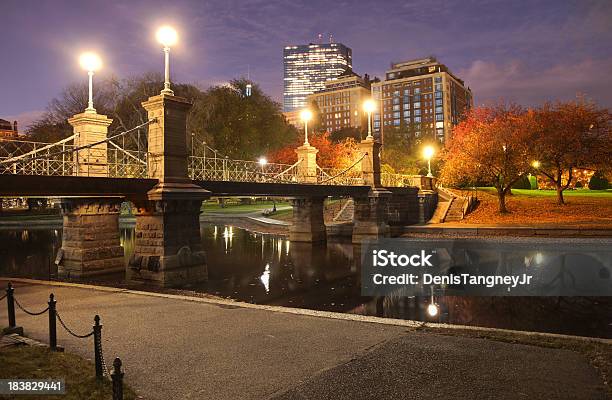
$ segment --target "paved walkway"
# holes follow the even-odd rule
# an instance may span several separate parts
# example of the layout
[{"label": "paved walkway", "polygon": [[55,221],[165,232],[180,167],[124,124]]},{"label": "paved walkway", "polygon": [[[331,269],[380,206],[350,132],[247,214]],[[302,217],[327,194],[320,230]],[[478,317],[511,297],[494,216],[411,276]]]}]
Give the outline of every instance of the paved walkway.
[{"label": "paved walkway", "polygon": [[[144,294],[116,289],[83,288],[16,283],[16,296],[21,304],[34,310],[42,310],[50,292],[55,293],[62,319],[76,332],[89,332],[93,315],[100,314],[103,324],[104,352],[108,363],[117,354],[124,361],[127,382],[147,399],[391,399],[403,398],[424,399],[454,398],[459,399],[519,399],[536,398],[559,399],[606,399],[603,384],[598,374],[581,355],[567,350],[549,349],[484,340],[442,336],[413,332],[408,327],[280,312],[262,308],[216,303],[200,299]],[[31,317],[18,310],[17,321],[32,338],[47,342],[47,316]],[[92,341],[69,337],[58,324],[58,343],[69,351],[92,359]],[[4,305],[0,309],[0,324],[6,325],[6,311]],[[7,283],[0,279],[0,288]]]}]

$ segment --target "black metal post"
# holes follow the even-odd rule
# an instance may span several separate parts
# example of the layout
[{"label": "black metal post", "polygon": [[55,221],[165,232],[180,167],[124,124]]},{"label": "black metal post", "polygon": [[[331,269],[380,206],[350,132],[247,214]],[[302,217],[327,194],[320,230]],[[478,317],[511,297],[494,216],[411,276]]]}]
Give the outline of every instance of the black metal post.
[{"label": "black metal post", "polygon": [[9,282],[6,289],[7,309],[9,324],[8,328],[6,328],[2,331],[6,334],[16,333],[23,336],[23,328],[16,326],[15,309],[14,293],[14,289],[11,282]]},{"label": "black metal post", "polygon": [[51,350],[57,350],[57,343],[56,320],[56,301],[53,293],[50,293],[48,305],[49,307],[48,311],[49,317],[49,344]]},{"label": "black metal post", "polygon": [[9,321],[9,328],[13,328],[16,327],[15,311],[14,298],[14,289],[10,281],[6,290],[7,294],[8,317]]},{"label": "black metal post", "polygon": [[94,352],[95,360],[96,378],[100,381],[103,377],[102,355],[101,342],[101,334],[102,326],[100,323],[100,318],[98,314],[94,318],[94,324],[93,328],[94,336],[93,334],[94,340]]},{"label": "black metal post", "polygon": [[113,370],[111,374],[112,384],[113,400],[123,400],[123,378],[124,374],[121,370],[122,363],[120,358],[116,357],[113,363]]}]

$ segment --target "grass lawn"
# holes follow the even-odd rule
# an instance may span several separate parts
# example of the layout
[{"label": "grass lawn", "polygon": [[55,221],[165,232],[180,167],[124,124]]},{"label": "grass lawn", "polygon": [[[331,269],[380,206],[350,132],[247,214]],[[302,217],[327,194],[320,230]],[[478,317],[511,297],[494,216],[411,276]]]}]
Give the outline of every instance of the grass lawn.
[{"label": "grass lawn", "polygon": [[[37,379],[64,378],[66,387],[66,395],[48,396],[36,396],[17,395],[18,399],[34,399],[93,400],[112,399],[112,389],[110,381],[106,379],[99,383],[96,381],[94,364],[76,355],[62,352],[53,352],[44,347],[22,346],[13,346],[0,350],[0,379],[16,378],[25,379]],[[133,391],[124,385],[124,399],[135,399],[136,397]]]},{"label": "grass lawn", "polygon": [[[222,208],[220,204],[211,202],[206,202],[203,207],[203,211],[208,212],[220,213],[233,214],[250,213],[254,212],[263,211],[267,209],[272,209],[274,203],[270,201],[260,202],[256,204],[230,205],[226,205]],[[290,205],[285,202],[276,202],[277,208],[286,207]]]},{"label": "grass lawn", "polygon": [[468,224],[475,224],[536,225],[593,226],[599,226],[612,227],[612,190],[598,191],[593,191],[585,189],[573,190],[568,190],[564,192],[565,205],[558,205],[556,199],[556,192],[552,190],[536,190],[512,189],[512,195],[506,197],[506,204],[510,213],[502,215],[498,214],[498,203],[495,188],[478,188],[477,194],[480,201],[478,207],[461,222]]},{"label": "grass lawn", "polygon": [[[612,201],[612,189],[604,190],[574,189],[576,190],[566,190],[563,192],[564,198],[584,197],[597,198],[606,198]],[[540,190],[518,189],[512,189],[513,195],[531,197],[552,197],[556,198],[556,190]],[[496,195],[496,189],[492,187],[481,187],[477,190]]]}]

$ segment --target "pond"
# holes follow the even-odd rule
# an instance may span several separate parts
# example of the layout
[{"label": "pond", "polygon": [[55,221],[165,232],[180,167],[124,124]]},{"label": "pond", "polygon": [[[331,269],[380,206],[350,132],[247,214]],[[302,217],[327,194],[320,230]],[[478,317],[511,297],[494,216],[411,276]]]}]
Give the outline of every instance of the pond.
[{"label": "pond", "polygon": [[[345,241],[330,240],[325,244],[318,245],[290,242],[283,236],[257,233],[231,226],[206,223],[201,226],[202,240],[207,256],[209,282],[189,286],[189,290],[247,302],[423,321],[570,334],[612,338],[612,302],[610,297],[478,297],[440,296],[435,299],[440,311],[433,318],[428,312],[430,298],[426,296],[389,296],[361,297],[359,266],[361,247]],[[0,276],[56,279],[55,255],[61,244],[62,228],[50,226],[33,228],[12,228],[0,230]],[[121,241],[127,260],[133,251],[134,241],[134,227],[121,225]],[[121,274],[95,279],[107,285],[125,285],[125,275]]]}]

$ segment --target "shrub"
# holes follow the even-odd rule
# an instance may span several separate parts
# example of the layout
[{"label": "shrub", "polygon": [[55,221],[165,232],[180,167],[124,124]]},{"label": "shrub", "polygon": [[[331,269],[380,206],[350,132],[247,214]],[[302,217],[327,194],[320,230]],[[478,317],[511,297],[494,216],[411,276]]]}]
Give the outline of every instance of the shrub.
[{"label": "shrub", "polygon": [[528,177],[529,176],[523,175],[519,180],[515,182],[512,186],[513,189],[531,189],[531,183]]},{"label": "shrub", "polygon": [[592,190],[605,190],[609,188],[609,182],[603,175],[603,174],[598,171],[591,178],[589,184],[589,189]]}]

